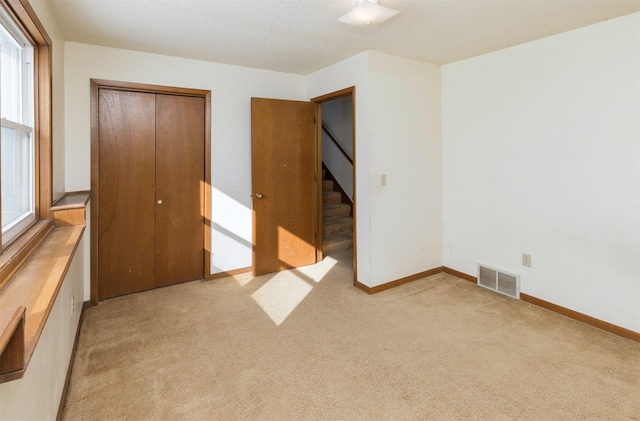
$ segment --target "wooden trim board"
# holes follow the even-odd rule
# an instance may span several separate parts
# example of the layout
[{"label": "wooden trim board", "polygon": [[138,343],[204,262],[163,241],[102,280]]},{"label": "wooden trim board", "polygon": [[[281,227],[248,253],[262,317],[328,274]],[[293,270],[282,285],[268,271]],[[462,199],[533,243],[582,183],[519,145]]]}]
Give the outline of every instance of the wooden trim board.
[{"label": "wooden trim board", "polygon": [[323,228],[323,184],[322,169],[323,165],[322,158],[322,104],[315,102],[315,134],[316,157],[316,192],[317,196],[316,223],[316,261],[319,262],[324,260],[324,252],[323,248],[324,236],[322,226]]},{"label": "wooden trim board", "polygon": [[244,267],[246,268],[241,268],[213,274],[207,274],[206,279],[208,281],[227,277],[241,274],[245,273],[250,272],[252,271],[252,267]]},{"label": "wooden trim board", "polygon": [[355,94],[355,86],[345,88],[334,92],[323,95],[317,97],[311,98],[311,102],[321,103],[327,101],[336,99]]},{"label": "wooden trim board", "polygon": [[50,209],[51,215],[55,226],[59,227],[81,225],[86,225],[86,206],[90,197],[90,191],[81,192],[67,193],[53,204]]},{"label": "wooden trim board", "polygon": [[417,280],[423,278],[438,274],[443,272],[443,267],[438,267],[429,270],[412,275],[402,278],[380,285],[373,287],[369,287],[358,282],[355,283],[355,286],[369,294],[373,294],[389,289],[399,286],[403,284]]},{"label": "wooden trim board", "polygon": [[91,306],[90,301],[85,301],[82,307],[72,348],[72,351],[69,362],[66,377],[61,396],[58,410],[57,414],[56,419],[58,421],[62,420],[66,400],[68,393],[71,376],[76,352],[85,310]]},{"label": "wooden trim board", "polygon": [[600,329],[631,340],[636,342],[640,342],[640,333],[629,330],[624,328],[584,314],[552,303],[526,294],[520,293],[520,298],[521,300],[538,306],[575,320]]},{"label": "wooden trim board", "polygon": [[24,265],[27,260],[36,252],[38,248],[53,228],[53,224],[48,220],[39,220],[22,235],[18,238],[2,251],[0,258],[0,292],[12,281],[14,276]]},{"label": "wooden trim board", "polygon": [[357,281],[354,281],[354,286],[363,291],[367,293],[370,293],[370,288],[367,286]]},{"label": "wooden trim board", "polygon": [[[520,300],[539,306],[564,316],[625,338],[638,342],[640,342],[640,333],[629,330],[621,327],[558,305],[521,292],[520,295]],[[447,267],[443,267],[443,272],[477,284],[477,278],[473,276]]]},{"label": "wooden trim board", "polygon": [[[524,293],[520,293],[520,300],[545,308],[556,313],[616,335],[632,340],[636,342],[640,342],[640,333],[629,330],[624,328],[584,314],[543,300]],[[477,278],[451,268],[444,266],[386,283],[372,288],[355,281],[356,287],[370,294],[373,294],[382,291],[422,278],[439,273],[445,273],[473,283],[477,285]]]},{"label": "wooden trim board", "polygon": [[443,272],[467,281],[477,284],[477,278],[475,277],[453,269],[446,267],[443,266]]},{"label": "wooden trim board", "polygon": [[205,105],[205,131],[204,160],[205,178],[202,184],[202,189],[201,196],[203,197],[204,229],[203,239],[204,243],[203,251],[204,255],[204,269],[203,276],[206,277],[210,274],[211,268],[211,241],[212,229],[211,225],[212,211],[211,200],[212,202],[211,169],[211,117],[212,113],[211,102],[211,92],[207,90],[204,95]]},{"label": "wooden trim board", "polygon": [[25,366],[24,337],[25,316],[26,308],[23,306],[19,306],[13,311],[6,311],[0,312],[0,374],[5,374],[20,370],[24,370]]}]

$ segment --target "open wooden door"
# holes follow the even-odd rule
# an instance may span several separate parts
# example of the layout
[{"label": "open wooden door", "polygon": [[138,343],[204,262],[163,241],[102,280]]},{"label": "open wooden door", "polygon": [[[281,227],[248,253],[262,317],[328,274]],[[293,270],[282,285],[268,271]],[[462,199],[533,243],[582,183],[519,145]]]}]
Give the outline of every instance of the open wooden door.
[{"label": "open wooden door", "polygon": [[315,134],[315,104],[307,102],[252,98],[252,175],[253,219],[253,275],[260,275],[316,263],[317,239],[317,183],[316,179],[317,153]]}]

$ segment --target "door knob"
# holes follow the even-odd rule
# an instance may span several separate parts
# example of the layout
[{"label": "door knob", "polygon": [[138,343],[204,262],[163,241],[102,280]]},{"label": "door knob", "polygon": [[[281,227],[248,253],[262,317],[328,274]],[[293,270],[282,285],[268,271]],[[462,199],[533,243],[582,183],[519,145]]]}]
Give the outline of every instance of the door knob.
[{"label": "door knob", "polygon": [[158,205],[160,205],[164,202],[163,201],[162,199],[158,199],[157,202]]},{"label": "door knob", "polygon": [[259,193],[256,193],[255,196],[258,199],[263,199],[263,194]]}]

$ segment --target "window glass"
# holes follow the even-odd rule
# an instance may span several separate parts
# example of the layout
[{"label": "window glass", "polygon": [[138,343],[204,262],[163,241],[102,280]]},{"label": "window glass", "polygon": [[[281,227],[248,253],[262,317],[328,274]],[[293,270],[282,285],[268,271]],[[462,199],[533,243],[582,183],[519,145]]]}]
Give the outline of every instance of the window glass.
[{"label": "window glass", "polygon": [[1,99],[0,109],[2,114],[2,117],[16,122],[22,122],[22,106],[21,102],[22,86],[22,48],[14,39],[3,26],[0,26],[0,75],[1,85],[0,89]]},{"label": "window glass", "polygon": [[26,230],[35,219],[35,171],[34,162],[35,156],[33,123],[34,109],[33,82],[33,48],[2,10],[0,14],[0,112],[1,118],[0,147],[0,155],[2,243],[5,245]]},{"label": "window glass", "polygon": [[34,184],[33,153],[32,132],[17,129],[3,125],[1,131],[2,146],[0,152],[1,156],[2,180],[1,186],[2,198],[2,219],[3,237],[13,238],[21,232],[35,219],[33,199],[34,195],[33,188]]}]

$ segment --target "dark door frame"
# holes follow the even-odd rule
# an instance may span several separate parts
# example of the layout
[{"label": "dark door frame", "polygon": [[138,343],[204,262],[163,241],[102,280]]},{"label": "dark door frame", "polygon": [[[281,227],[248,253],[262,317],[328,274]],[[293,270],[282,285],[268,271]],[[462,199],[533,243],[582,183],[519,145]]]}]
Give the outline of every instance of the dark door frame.
[{"label": "dark door frame", "polygon": [[90,287],[91,305],[96,305],[99,299],[98,280],[98,226],[97,228],[99,201],[98,187],[99,177],[99,141],[98,124],[99,120],[98,107],[98,92],[100,88],[149,93],[198,97],[205,98],[205,134],[204,138],[205,164],[204,182],[201,186],[201,197],[204,212],[203,219],[203,244],[204,262],[203,275],[206,280],[210,272],[211,210],[211,91],[203,90],[124,82],[95,79],[90,79],[91,160],[91,209],[90,280]]},{"label": "dark door frame", "polygon": [[[354,286],[358,286],[357,265],[357,222],[356,167],[356,104],[355,97],[356,87],[352,86],[344,89],[313,98],[310,101],[316,104],[316,116],[317,122],[316,126],[317,164],[316,170],[318,175],[322,175],[322,103],[347,96],[351,96],[352,100],[352,107],[353,129],[352,137],[353,165],[352,173],[353,183],[353,256]],[[317,221],[318,243],[318,261],[323,260],[322,245],[322,176],[317,176],[318,190],[318,216]]]}]

